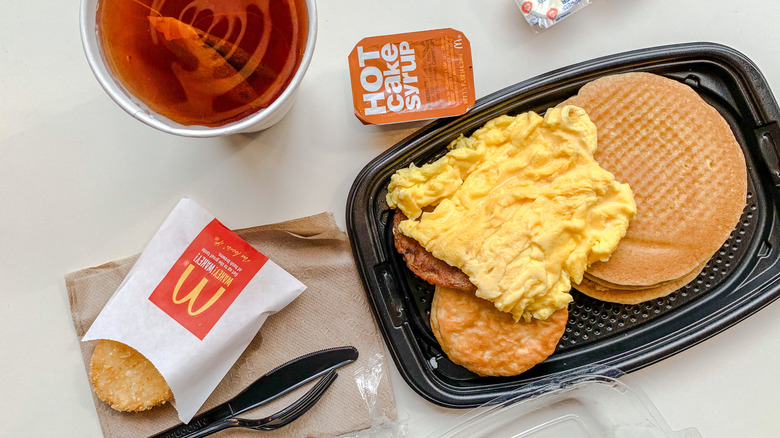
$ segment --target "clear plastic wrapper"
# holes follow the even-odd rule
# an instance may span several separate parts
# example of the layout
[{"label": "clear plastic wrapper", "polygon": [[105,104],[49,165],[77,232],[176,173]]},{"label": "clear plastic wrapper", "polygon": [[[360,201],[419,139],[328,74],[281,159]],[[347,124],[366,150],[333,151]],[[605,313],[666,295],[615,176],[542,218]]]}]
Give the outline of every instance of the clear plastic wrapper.
[{"label": "clear plastic wrapper", "polygon": [[529,24],[536,31],[540,31],[548,28],[590,4],[590,0],[515,0],[523,15]]},{"label": "clear plastic wrapper", "polygon": [[398,438],[408,436],[407,421],[399,414],[397,419],[392,419],[390,415],[382,409],[382,404],[378,402],[378,392],[379,384],[382,378],[388,378],[383,367],[383,355],[378,353],[371,357],[366,365],[355,369],[354,378],[362,397],[366,403],[371,418],[371,426],[363,430],[341,436],[338,438]]},{"label": "clear plastic wrapper", "polygon": [[514,392],[498,398],[464,415],[456,423],[436,432],[428,437],[457,438],[465,437],[472,438],[486,437],[495,438],[551,438],[555,437],[584,438],[611,437],[609,438],[701,438],[700,432],[692,428],[674,432],[647,397],[638,388],[629,386],[620,370],[611,367],[593,366],[556,374]]}]

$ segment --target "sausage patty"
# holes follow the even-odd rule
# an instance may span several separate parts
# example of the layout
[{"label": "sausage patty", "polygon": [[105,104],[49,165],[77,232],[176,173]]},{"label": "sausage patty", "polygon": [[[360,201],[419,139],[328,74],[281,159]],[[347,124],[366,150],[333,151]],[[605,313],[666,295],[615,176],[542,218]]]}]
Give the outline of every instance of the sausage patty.
[{"label": "sausage patty", "polygon": [[476,287],[471,283],[467,275],[456,267],[452,266],[441,260],[436,258],[414,239],[401,233],[399,229],[400,222],[408,218],[400,210],[396,209],[393,220],[393,231],[395,248],[401,254],[409,269],[416,275],[431,284],[472,292],[476,291]]}]

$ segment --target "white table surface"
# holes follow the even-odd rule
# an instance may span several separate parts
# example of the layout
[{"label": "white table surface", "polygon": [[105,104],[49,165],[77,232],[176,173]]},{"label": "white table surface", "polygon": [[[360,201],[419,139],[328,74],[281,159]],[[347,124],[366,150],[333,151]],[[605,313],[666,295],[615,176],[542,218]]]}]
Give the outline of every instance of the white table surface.
[{"label": "white table surface", "polygon": [[[0,237],[0,437],[98,437],[100,430],[72,321],[62,275],[139,252],[181,196],[193,197],[231,228],[249,227],[332,210],[345,227],[345,201],[352,182],[366,163],[422,124],[379,127],[362,125],[353,115],[346,56],[362,37],[445,27],[460,29],[471,40],[477,97],[553,69],[603,55],[657,45],[695,41],[711,41],[730,45],[753,59],[774,89],[780,89],[780,5],[775,2],[600,0],[540,35],[532,32],[512,0],[464,1],[414,1],[320,0],[319,31],[315,54],[291,113],[279,124],[260,134],[201,140],[170,136],[143,125],[122,111],[101,89],[87,65],[79,37],[78,1],[3,2],[0,28]],[[675,356],[631,374],[631,382],[640,386],[675,430],[695,426],[706,437],[746,437],[779,436],[780,302],[776,302],[725,332]],[[392,365],[390,374],[399,408],[409,415],[415,437],[432,427],[449,423],[464,411],[439,408],[413,393]]]}]

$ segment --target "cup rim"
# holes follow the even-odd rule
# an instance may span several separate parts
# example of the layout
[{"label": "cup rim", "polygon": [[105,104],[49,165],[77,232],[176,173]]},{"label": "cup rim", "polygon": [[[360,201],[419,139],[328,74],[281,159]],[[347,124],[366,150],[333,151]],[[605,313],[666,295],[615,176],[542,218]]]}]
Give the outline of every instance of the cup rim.
[{"label": "cup rim", "polygon": [[106,64],[100,49],[96,31],[96,13],[98,0],[81,0],[80,21],[80,30],[82,45],[90,68],[101,86],[106,92],[122,109],[135,118],[152,127],[161,131],[179,136],[203,138],[229,135],[242,132],[250,132],[252,127],[277,115],[278,111],[287,111],[285,105],[292,99],[307,70],[312,58],[316,41],[317,26],[316,0],[305,0],[307,11],[308,24],[306,44],[301,61],[291,81],[280,95],[268,106],[240,120],[219,127],[191,126],[182,125],[149,109],[126,89],[114,76]]}]

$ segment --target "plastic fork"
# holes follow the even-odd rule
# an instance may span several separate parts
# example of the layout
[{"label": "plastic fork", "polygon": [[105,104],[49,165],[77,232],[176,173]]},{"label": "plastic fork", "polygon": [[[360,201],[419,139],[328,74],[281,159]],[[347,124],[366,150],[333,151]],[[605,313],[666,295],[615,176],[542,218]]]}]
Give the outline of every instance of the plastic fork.
[{"label": "plastic fork", "polygon": [[230,417],[217,422],[205,428],[186,436],[186,438],[200,438],[228,428],[241,427],[256,430],[265,430],[265,431],[278,429],[292,422],[304,414],[316,404],[338,375],[335,370],[332,370],[321,378],[319,382],[310,389],[307,393],[290,405],[282,410],[267,417],[259,419],[249,419]]}]

